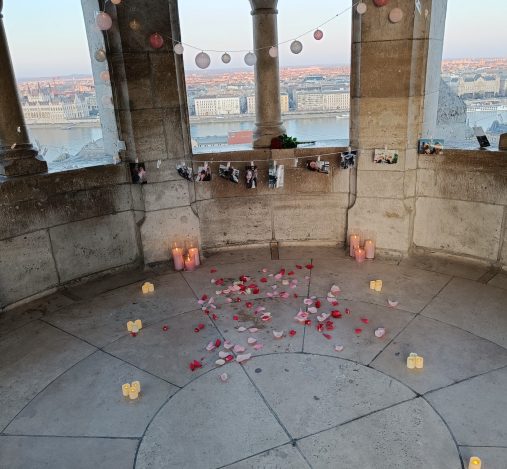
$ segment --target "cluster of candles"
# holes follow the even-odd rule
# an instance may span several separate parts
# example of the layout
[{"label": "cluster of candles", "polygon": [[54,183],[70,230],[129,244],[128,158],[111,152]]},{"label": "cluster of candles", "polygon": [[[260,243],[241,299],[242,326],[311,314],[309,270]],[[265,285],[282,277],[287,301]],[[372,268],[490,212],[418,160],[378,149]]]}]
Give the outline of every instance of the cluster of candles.
[{"label": "cluster of candles", "polygon": [[172,247],[172,256],[174,264],[174,269],[177,271],[185,270],[186,271],[192,271],[200,265],[200,260],[199,249],[197,248],[195,243],[187,238],[184,244],[177,241],[173,242]]},{"label": "cluster of candles", "polygon": [[422,356],[419,356],[415,353],[410,353],[408,357],[407,358],[407,368],[410,369],[414,369],[414,368],[418,369],[422,369],[424,366],[424,360]]},{"label": "cluster of candles", "polygon": [[141,386],[139,381],[134,381],[131,383],[126,383],[122,385],[122,393],[125,398],[129,398],[131,400],[139,399],[138,398],[141,391]]},{"label": "cluster of candles", "polygon": [[349,240],[350,256],[355,258],[358,263],[362,263],[366,259],[370,260],[374,259],[375,253],[375,242],[371,239],[365,239],[364,243],[362,248],[360,243],[361,239],[360,234],[351,234]]}]

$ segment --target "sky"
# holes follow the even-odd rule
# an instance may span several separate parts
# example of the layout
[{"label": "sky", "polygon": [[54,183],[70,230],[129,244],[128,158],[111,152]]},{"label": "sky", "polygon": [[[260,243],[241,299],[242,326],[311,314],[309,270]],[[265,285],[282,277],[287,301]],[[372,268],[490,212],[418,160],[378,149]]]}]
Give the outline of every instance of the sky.
[{"label": "sky", "polygon": [[[81,7],[81,0],[4,0],[4,21],[16,75],[18,78],[90,73],[91,68]],[[443,58],[480,57],[507,57],[507,28],[504,21],[507,16],[507,0],[482,0],[479,7],[476,1],[468,0],[449,0]],[[180,18],[183,42],[193,45],[200,49],[235,50],[248,50],[252,48],[252,22],[249,0],[179,0]],[[350,63],[350,23],[351,13],[350,9],[321,28],[325,34],[321,41],[314,40],[311,33],[302,37],[303,50],[298,56],[289,52],[289,43],[280,46],[280,66],[332,65]],[[351,0],[278,0],[278,25],[279,41],[290,41],[301,34],[316,27],[350,6]],[[243,59],[245,52],[231,53],[232,61],[227,67],[220,62],[221,53],[210,52],[212,63],[210,68],[221,69],[244,66]],[[195,70],[194,56],[200,51],[186,47],[185,54],[185,66],[187,70]],[[124,0],[118,8],[127,8],[137,0]]]}]

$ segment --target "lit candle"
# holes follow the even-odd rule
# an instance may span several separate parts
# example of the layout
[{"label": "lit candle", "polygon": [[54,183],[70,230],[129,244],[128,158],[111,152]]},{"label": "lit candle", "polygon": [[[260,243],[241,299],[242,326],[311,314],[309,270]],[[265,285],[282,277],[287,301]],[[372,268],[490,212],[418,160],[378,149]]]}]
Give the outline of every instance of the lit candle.
[{"label": "lit candle", "polygon": [[129,383],[126,383],[122,385],[122,393],[124,397],[129,397],[130,387],[131,387]]},{"label": "lit candle", "polygon": [[188,271],[193,271],[195,268],[195,258],[189,254],[190,255],[185,256],[184,261],[185,270]]},{"label": "lit candle", "polygon": [[424,360],[422,356],[416,356],[415,359],[415,368],[420,369],[422,369],[424,365]]},{"label": "lit candle", "polygon": [[376,281],[375,280],[371,280],[373,281],[370,281],[370,289],[375,290],[376,285]]},{"label": "lit candle", "polygon": [[134,325],[134,322],[132,321],[128,321],[127,324],[127,328],[128,332],[131,332]]},{"label": "lit candle", "polygon": [[375,283],[375,291],[380,292],[381,292],[383,285],[383,284],[382,280],[376,280]]},{"label": "lit candle", "polygon": [[349,241],[350,249],[350,256],[353,257],[355,256],[355,249],[359,248],[360,246],[360,239],[359,235],[355,234],[351,234],[353,235],[350,235],[350,243]]},{"label": "lit candle", "polygon": [[142,290],[143,294],[153,293],[154,291],[154,286],[153,284],[149,282],[145,282],[142,286]]},{"label": "lit candle", "polygon": [[178,247],[174,247],[172,250],[173,261],[174,263],[174,268],[176,271],[180,271],[184,269],[183,249]]},{"label": "lit candle", "polygon": [[136,319],[138,320],[135,320],[134,325],[138,328],[136,329],[141,330],[143,326],[142,323],[142,321],[140,319]]},{"label": "lit candle", "polygon": [[133,381],[131,385],[136,388],[139,393],[141,392],[141,388],[140,381]]},{"label": "lit candle", "polygon": [[468,469],[481,469],[482,463],[480,458],[474,456],[470,458],[469,463]]},{"label": "lit candle", "polygon": [[375,250],[375,246],[373,240],[369,239],[367,240],[365,240],[364,247],[364,248],[366,255],[366,259],[372,259],[374,258]]},{"label": "lit candle", "polygon": [[361,248],[357,248],[356,250],[355,248],[355,258],[357,263],[360,263],[364,262],[365,258],[365,250]]},{"label": "lit candle", "polygon": [[417,354],[415,353],[410,353],[410,354],[407,358],[407,368],[412,369],[416,368],[415,367]]},{"label": "lit candle", "polygon": [[197,247],[191,247],[188,251],[189,255],[193,256],[195,261],[195,265],[196,267],[200,265],[199,251]]},{"label": "lit candle", "polygon": [[129,398],[132,400],[134,400],[138,398],[139,396],[139,392],[136,386],[131,386],[129,390]]}]

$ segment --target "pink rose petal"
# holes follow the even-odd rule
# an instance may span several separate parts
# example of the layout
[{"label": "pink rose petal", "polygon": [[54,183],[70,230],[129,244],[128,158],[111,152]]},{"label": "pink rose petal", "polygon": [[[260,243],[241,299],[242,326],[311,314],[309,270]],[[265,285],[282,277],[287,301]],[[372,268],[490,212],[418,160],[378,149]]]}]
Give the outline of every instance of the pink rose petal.
[{"label": "pink rose petal", "polygon": [[232,354],[229,352],[223,351],[219,351],[219,358],[225,359],[228,356]]},{"label": "pink rose petal", "polygon": [[236,360],[238,363],[242,363],[243,362],[250,359],[251,357],[251,353],[249,353],[245,354],[237,355]]},{"label": "pink rose petal", "polygon": [[334,349],[335,349],[336,352],[340,352],[343,351],[344,347],[343,345],[335,345]]},{"label": "pink rose petal", "polygon": [[258,332],[258,328],[254,327],[250,328],[249,327],[249,332],[253,333]]},{"label": "pink rose petal", "polygon": [[258,351],[259,349],[260,351],[263,347],[263,344],[258,343],[254,345],[253,348]]},{"label": "pink rose petal", "polygon": [[281,331],[277,331],[273,330],[273,336],[277,339],[279,339],[283,337],[284,332],[283,330]]},{"label": "pink rose petal", "polygon": [[398,306],[399,302],[395,300],[388,299],[388,303],[390,307],[394,307]]},{"label": "pink rose petal", "polygon": [[313,300],[309,298],[307,298],[303,300],[304,304],[309,306],[313,304]]},{"label": "pink rose petal", "polygon": [[245,351],[245,347],[242,346],[238,344],[237,344],[233,347],[233,351],[236,353],[241,353]]},{"label": "pink rose petal", "polygon": [[247,330],[247,328],[242,326],[240,327],[238,327],[237,330],[239,332],[243,332]]},{"label": "pink rose petal", "polygon": [[233,343],[227,340],[226,340],[223,345],[224,348],[228,350],[232,348],[234,345]]},{"label": "pink rose petal", "polygon": [[377,338],[381,338],[384,337],[385,333],[385,328],[381,327],[380,327],[376,329],[374,333]]},{"label": "pink rose petal", "polygon": [[319,310],[315,307],[309,307],[308,309],[308,313],[312,314],[316,314],[318,311]]},{"label": "pink rose petal", "polygon": [[206,350],[208,351],[211,351],[216,348],[213,342],[211,342],[206,346]]},{"label": "pink rose petal", "polygon": [[219,366],[223,366],[226,363],[224,359],[219,359],[215,361],[215,364]]},{"label": "pink rose petal", "polygon": [[227,373],[223,373],[219,375],[219,377],[222,382],[226,382],[228,380],[228,376]]},{"label": "pink rose petal", "polygon": [[253,337],[249,337],[247,340],[248,344],[252,345],[256,343],[257,341],[257,339]]}]

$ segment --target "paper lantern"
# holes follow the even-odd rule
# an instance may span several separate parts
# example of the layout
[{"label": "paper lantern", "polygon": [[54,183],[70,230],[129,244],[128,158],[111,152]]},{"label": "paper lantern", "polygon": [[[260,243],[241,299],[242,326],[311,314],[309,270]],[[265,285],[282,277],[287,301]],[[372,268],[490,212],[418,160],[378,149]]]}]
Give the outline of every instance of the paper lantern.
[{"label": "paper lantern", "polygon": [[174,46],[174,52],[179,55],[182,55],[184,51],[184,48],[182,44],[180,43],[176,43]]},{"label": "paper lantern", "polygon": [[102,71],[100,74],[100,78],[104,81],[109,81],[110,79],[110,75],[109,71],[105,70],[107,71]]},{"label": "paper lantern", "polygon": [[268,52],[269,54],[272,58],[276,58],[278,55],[278,47],[274,46],[270,47],[270,48]]},{"label": "paper lantern", "polygon": [[200,52],[195,58],[195,62],[198,67],[202,69],[206,69],[210,64],[211,60],[208,54],[204,52]]},{"label": "paper lantern", "polygon": [[163,47],[164,43],[164,40],[162,36],[158,33],[154,33],[150,36],[149,40],[151,47],[155,49],[159,49]]},{"label": "paper lantern", "polygon": [[313,33],[314,39],[319,40],[321,40],[323,37],[323,31],[322,31],[319,29],[318,29]]},{"label": "paper lantern", "polygon": [[300,41],[296,40],[291,43],[290,48],[291,52],[295,54],[299,54],[302,51],[303,47],[302,43]]},{"label": "paper lantern", "polygon": [[257,58],[255,54],[251,52],[248,52],[244,57],[244,61],[246,65],[250,66],[254,66],[257,60]]},{"label": "paper lantern", "polygon": [[367,6],[365,3],[361,2],[357,4],[356,9],[357,13],[361,15],[365,13],[367,10]]},{"label": "paper lantern", "polygon": [[231,57],[228,53],[224,53],[221,57],[222,62],[225,64],[227,64],[231,62]]},{"label": "paper lantern", "polygon": [[99,62],[103,62],[106,60],[107,56],[105,50],[102,48],[101,48],[97,50],[94,55],[95,59]]},{"label": "paper lantern", "polygon": [[375,6],[380,7],[384,6],[388,4],[389,0],[373,0],[373,4],[374,2]]},{"label": "paper lantern", "polygon": [[111,0],[113,4],[117,5],[120,4],[122,0]]},{"label": "paper lantern", "polygon": [[104,31],[105,30],[109,30],[112,26],[112,19],[109,14],[104,12],[101,12],[97,14],[96,19],[96,24],[99,29]]},{"label": "paper lantern", "polygon": [[141,29],[141,23],[136,19],[132,19],[129,23],[129,25],[130,29],[137,32],[138,31]]},{"label": "paper lantern", "polygon": [[397,23],[401,21],[403,17],[403,11],[399,8],[394,8],[390,11],[389,16],[389,20],[393,23]]}]

